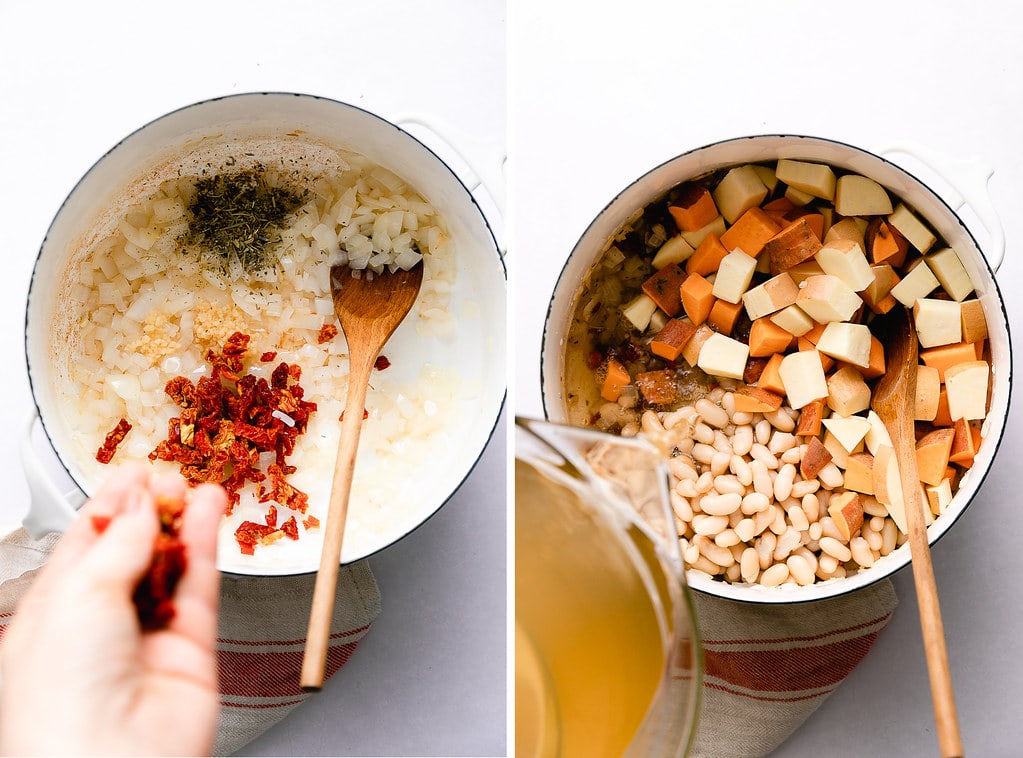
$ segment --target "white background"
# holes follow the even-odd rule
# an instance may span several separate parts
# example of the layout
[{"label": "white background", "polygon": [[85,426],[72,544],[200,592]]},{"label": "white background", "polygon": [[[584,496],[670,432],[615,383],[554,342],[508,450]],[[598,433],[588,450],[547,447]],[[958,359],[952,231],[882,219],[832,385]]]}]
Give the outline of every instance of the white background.
[{"label": "white background", "polygon": [[[955,159],[980,159],[996,168],[989,186],[1004,223],[1009,250],[998,277],[1016,337],[1021,332],[1023,261],[1018,243],[1023,230],[1023,67],[1017,6],[1009,3],[889,2],[702,2],[558,3],[518,0],[512,19],[511,111],[516,327],[516,411],[540,414],[538,357],[546,305],[565,258],[594,216],[624,187],[664,160],[704,144],[749,134],[785,132],[834,138],[869,149],[911,140]],[[1023,440],[1019,409],[1013,408],[1001,451],[975,502],[933,553],[966,754],[981,756],[1020,755],[1023,733],[1016,692],[1023,670],[1019,631],[1023,626],[1019,572],[1023,511],[1020,506],[1017,459]],[[908,568],[895,577],[900,606],[865,661],[793,737],[777,751],[777,756],[932,756],[938,751],[911,576]]]},{"label": "white background", "polygon": [[[505,10],[502,2],[199,2],[182,0],[172,3],[98,2],[0,3],[0,230],[4,272],[0,279],[0,353],[8,358],[2,376],[0,459],[5,496],[0,503],[0,523],[15,523],[27,510],[28,492],[18,464],[18,442],[31,405],[23,348],[24,305],[35,256],[51,218],[79,177],[124,135],[168,111],[202,99],[236,92],[273,90],[307,92],[348,102],[393,120],[412,113],[454,127],[462,149],[489,142],[498,147],[497,164],[505,137]],[[319,694],[242,752],[256,755],[504,755],[507,749],[505,507],[506,425],[502,423],[472,476],[440,513],[409,537],[369,561],[381,588],[383,611],[351,660]],[[444,155],[447,148],[433,135],[416,134]]]}]

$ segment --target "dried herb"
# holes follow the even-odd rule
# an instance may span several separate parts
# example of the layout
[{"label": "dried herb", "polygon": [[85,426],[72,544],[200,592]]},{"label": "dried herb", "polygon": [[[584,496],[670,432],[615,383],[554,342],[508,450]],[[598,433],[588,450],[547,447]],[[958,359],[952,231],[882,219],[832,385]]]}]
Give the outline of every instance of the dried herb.
[{"label": "dried herb", "polygon": [[271,185],[262,167],[257,167],[229,173],[221,173],[196,179],[194,200],[189,204],[190,224],[183,242],[209,252],[220,262],[223,270],[227,269],[235,256],[246,271],[252,273],[264,270],[274,264],[273,246],[281,241],[280,231],[286,219],[304,204],[308,195],[307,190]]}]

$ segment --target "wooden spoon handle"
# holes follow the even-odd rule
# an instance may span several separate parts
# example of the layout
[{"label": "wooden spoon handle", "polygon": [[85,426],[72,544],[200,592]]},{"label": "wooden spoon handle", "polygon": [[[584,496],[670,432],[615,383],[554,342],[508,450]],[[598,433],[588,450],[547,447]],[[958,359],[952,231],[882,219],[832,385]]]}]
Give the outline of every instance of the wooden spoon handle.
[{"label": "wooden spoon handle", "polygon": [[340,432],[340,438],[332,485],[320,563],[315,582],[300,680],[301,688],[306,691],[317,691],[322,688],[336,589],[340,568],[340,557],[349,500],[370,375],[375,356],[357,361],[352,355],[348,391]]},{"label": "wooden spoon handle", "polygon": [[900,471],[902,481],[911,554],[911,561],[919,612],[923,643],[928,670],[940,752],[944,758],[961,758],[963,751],[939,602],[924,518],[918,474],[914,460],[908,459]]}]

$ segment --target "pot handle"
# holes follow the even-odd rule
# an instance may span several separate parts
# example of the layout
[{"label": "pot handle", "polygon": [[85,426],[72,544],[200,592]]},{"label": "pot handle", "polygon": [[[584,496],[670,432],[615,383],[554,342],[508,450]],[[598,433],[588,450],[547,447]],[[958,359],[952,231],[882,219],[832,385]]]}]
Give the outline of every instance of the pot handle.
[{"label": "pot handle", "polygon": [[881,149],[878,153],[885,157],[899,153],[913,157],[946,181],[952,190],[946,201],[957,211],[968,204],[986,230],[990,239],[990,249],[984,252],[993,271],[997,273],[1003,261],[1005,252],[1005,240],[1004,229],[987,185],[994,172],[993,168],[976,159],[954,160],[916,143],[896,143]]},{"label": "pot handle", "polygon": [[20,457],[30,496],[30,505],[29,510],[23,521],[23,526],[33,539],[38,539],[48,533],[65,531],[76,518],[77,510],[86,500],[84,493],[77,489],[69,493],[61,493],[44,467],[33,445],[32,432],[38,415],[33,411],[24,427],[20,450]]},{"label": "pot handle", "polygon": [[405,114],[395,118],[394,123],[403,128],[409,125],[419,126],[431,132],[444,142],[471,170],[475,175],[472,181],[466,183],[470,192],[474,192],[481,186],[486,190],[501,216],[505,216],[505,168],[507,157],[504,145],[496,139],[476,137],[446,124],[418,114]]}]

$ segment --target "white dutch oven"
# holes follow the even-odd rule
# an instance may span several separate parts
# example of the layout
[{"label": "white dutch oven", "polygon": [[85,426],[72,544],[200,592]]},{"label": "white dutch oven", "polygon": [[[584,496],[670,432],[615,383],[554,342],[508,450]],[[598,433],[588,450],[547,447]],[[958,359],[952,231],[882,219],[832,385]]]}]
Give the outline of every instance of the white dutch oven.
[{"label": "white dutch oven", "polygon": [[[638,211],[679,183],[731,165],[787,158],[821,162],[873,178],[917,210],[928,223],[959,254],[972,279],[986,317],[990,338],[992,379],[990,411],[982,429],[983,441],[973,467],[965,474],[948,510],[927,529],[932,544],[956,522],[978,491],[1000,443],[1008,413],[1012,364],[1008,320],[994,275],[1004,255],[1004,240],[998,219],[988,200],[985,184],[991,172],[947,178],[961,194],[988,232],[990,253],[986,257],[972,234],[950,204],[910,173],[878,155],[850,145],[821,138],[789,135],[762,135],[724,141],[684,153],[656,167],[623,190],[590,224],[573,250],[560,274],[548,311],[541,357],[542,390],[545,415],[553,421],[567,422],[563,382],[565,340],[579,285],[618,229]],[[692,588],[717,596],[758,603],[786,603],[821,599],[849,592],[880,580],[910,562],[908,542],[870,568],[849,577],[802,587],[788,586],[768,588],[715,581],[701,572],[690,571],[688,578]],[[900,146],[885,151],[911,154],[943,176],[932,157],[916,147]],[[965,200],[949,198],[958,209]]]},{"label": "white dutch oven", "polygon": [[[474,388],[469,398],[460,398],[456,414],[446,422],[445,437],[458,441],[411,475],[421,476],[414,506],[380,533],[360,542],[361,548],[342,553],[344,563],[359,559],[401,539],[437,511],[463,483],[487,445],[502,409],[505,392],[505,317],[506,281],[503,260],[488,222],[471,192],[437,155],[400,127],[357,107],[320,97],[286,93],[251,93],[204,101],[167,114],[132,133],[98,161],[70,193],[51,224],[36,261],[27,303],[26,348],[29,376],[38,415],[49,442],[81,492],[68,496],[59,494],[26,435],[22,456],[33,501],[24,525],[33,535],[63,530],[75,516],[77,507],[97,484],[68,453],[75,430],[75,414],[58,400],[56,371],[50,326],[60,309],[70,261],[83,236],[115,195],[168,157],[178,155],[205,140],[252,136],[283,135],[300,130],[312,139],[355,151],[401,176],[439,210],[447,222],[459,261],[451,303],[454,310],[471,301],[478,309],[478,316],[459,320],[455,339],[420,346],[413,327],[396,334],[389,345],[392,354],[408,355],[430,350],[429,361],[456,369],[464,386]],[[265,557],[254,561],[230,549],[230,535],[222,535],[218,561],[221,570],[245,574],[290,574],[316,570],[321,542],[307,534],[298,542],[307,544],[290,551],[256,551]]]}]

